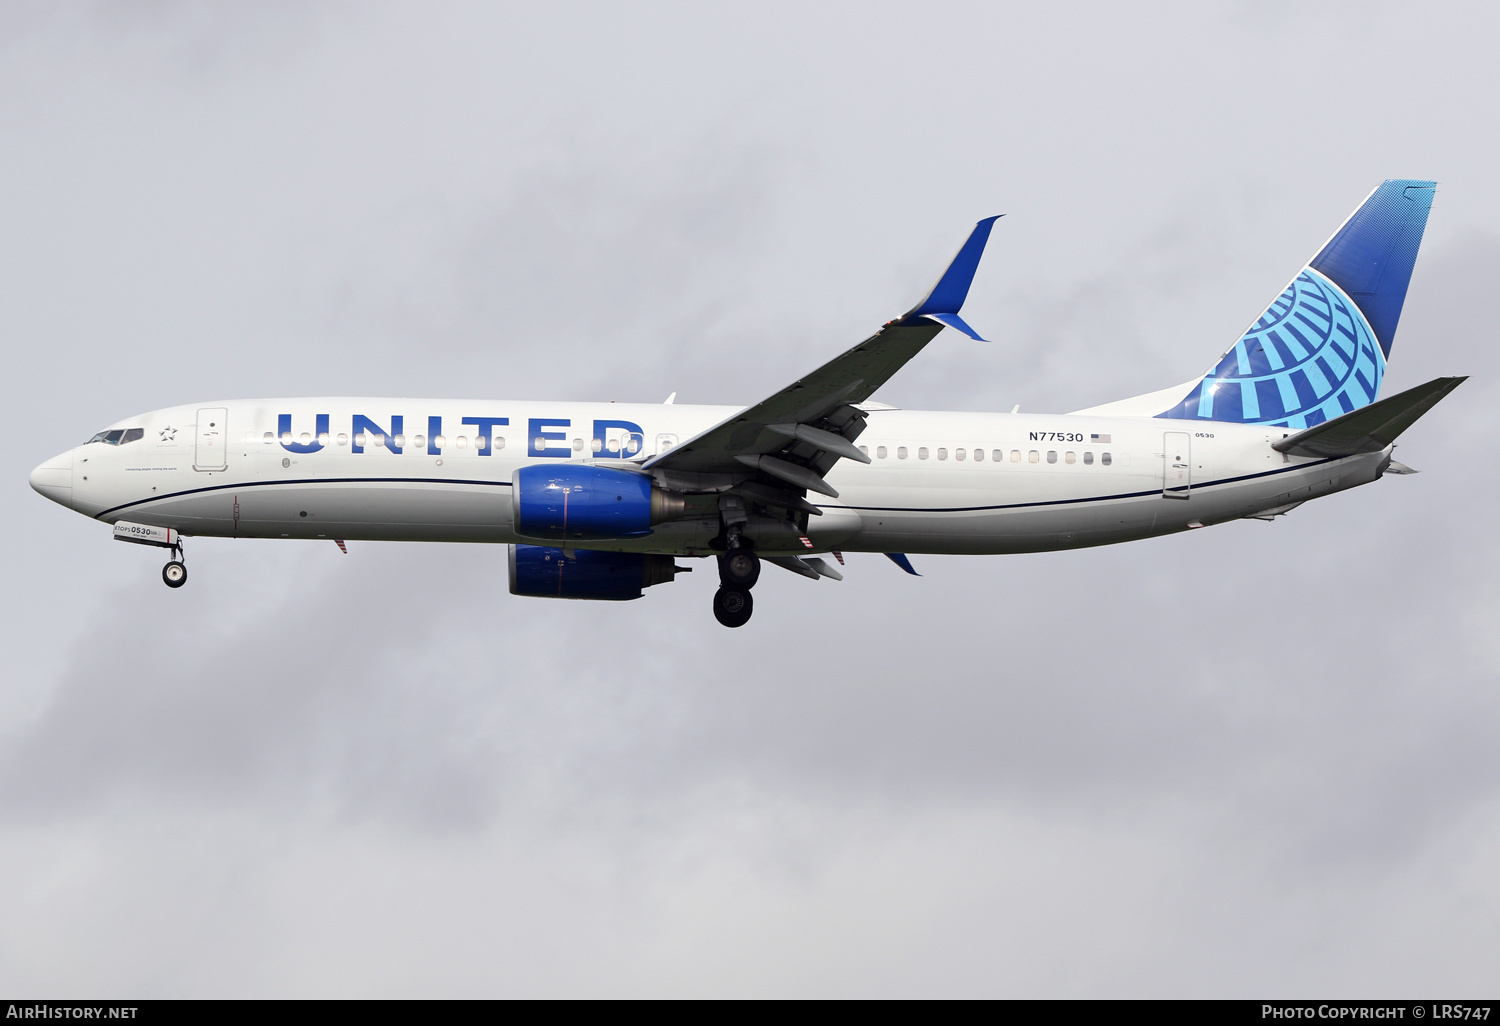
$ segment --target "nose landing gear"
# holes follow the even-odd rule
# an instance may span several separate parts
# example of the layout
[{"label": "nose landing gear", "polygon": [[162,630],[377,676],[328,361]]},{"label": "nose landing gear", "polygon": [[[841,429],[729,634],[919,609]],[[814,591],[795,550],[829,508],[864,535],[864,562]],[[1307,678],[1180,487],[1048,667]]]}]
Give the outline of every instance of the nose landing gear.
[{"label": "nose landing gear", "polygon": [[173,558],[163,567],[162,574],[163,581],[168,587],[176,589],[181,587],[186,583],[187,575],[183,550],[179,539],[176,544],[170,545],[170,551]]}]

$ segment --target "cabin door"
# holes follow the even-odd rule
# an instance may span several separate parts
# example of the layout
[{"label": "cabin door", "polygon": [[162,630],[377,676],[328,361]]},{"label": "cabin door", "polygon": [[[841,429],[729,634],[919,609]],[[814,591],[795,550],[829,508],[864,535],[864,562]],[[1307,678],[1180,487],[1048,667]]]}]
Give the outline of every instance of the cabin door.
[{"label": "cabin door", "polygon": [[1187,500],[1189,498],[1191,485],[1190,434],[1185,432],[1164,432],[1164,439],[1162,497]]},{"label": "cabin door", "polygon": [[194,469],[198,471],[221,471],[226,469],[227,419],[227,408],[199,409],[197,416],[196,440]]}]

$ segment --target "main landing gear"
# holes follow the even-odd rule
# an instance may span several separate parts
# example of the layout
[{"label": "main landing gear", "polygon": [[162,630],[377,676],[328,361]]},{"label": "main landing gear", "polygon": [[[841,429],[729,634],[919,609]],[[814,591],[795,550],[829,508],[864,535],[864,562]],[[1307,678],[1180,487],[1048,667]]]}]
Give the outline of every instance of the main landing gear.
[{"label": "main landing gear", "polygon": [[748,622],[753,612],[753,600],[750,590],[758,579],[760,572],[760,559],[747,547],[737,547],[718,557],[721,585],[714,597],[713,608],[716,619],[726,627],[737,628]]}]

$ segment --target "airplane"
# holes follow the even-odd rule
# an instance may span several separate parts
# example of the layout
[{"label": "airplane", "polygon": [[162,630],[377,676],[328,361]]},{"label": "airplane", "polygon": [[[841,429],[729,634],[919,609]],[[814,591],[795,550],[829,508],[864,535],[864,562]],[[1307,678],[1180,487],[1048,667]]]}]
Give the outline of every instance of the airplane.
[{"label": "airplane", "polygon": [[842,580],[843,552],[880,552],[913,575],[912,554],[1005,554],[1103,545],[1201,528],[1239,519],[1274,520],[1312,499],[1412,470],[1392,458],[1396,438],[1466,378],[1444,376],[1387,398],[1377,398],[1436,186],[1433,181],[1387,180],[1376,188],[1213,366],[1180,386],[1060,415],[902,410],[871,397],[945,328],[984,341],[959,315],[997,216],[981,219],[926,297],[859,344],[753,406],[641,404],[349,397],[212,401],[158,410],[121,420],[33,470],[29,482],[42,496],[110,525],[119,540],[170,550],[162,579],[173,589],[186,583],[184,537],[326,539],[346,552],[349,539],[507,544],[510,592],[520,596],[627,601],[689,569],[675,559],[715,557],[719,579],[713,614],[727,628],[746,625],[753,612],[752,590],[766,562],[812,580]]}]

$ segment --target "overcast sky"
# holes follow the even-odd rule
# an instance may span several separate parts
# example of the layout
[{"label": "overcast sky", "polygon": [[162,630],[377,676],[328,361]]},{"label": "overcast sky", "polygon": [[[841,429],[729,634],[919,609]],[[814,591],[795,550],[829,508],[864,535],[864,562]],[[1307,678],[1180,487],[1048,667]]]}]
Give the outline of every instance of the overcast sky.
[{"label": "overcast sky", "polygon": [[[0,993],[50,996],[986,995],[991,996],[1475,996],[1500,984],[1500,588],[1497,584],[1500,214],[1496,16],[1489,5],[514,4],[13,2],[0,7],[0,380],[11,443],[0,450],[0,510],[10,531],[0,609]],[[875,555],[852,555],[842,584],[766,571],[750,626],[729,632],[712,620],[709,566],[626,605],[512,598],[500,547],[200,540],[185,590],[160,585],[160,559],[30,491],[29,468],[132,412],[228,397],[357,394],[752,403],[857,341],[919,298],[977,218],[1003,212],[964,313],[992,346],[945,334],[876,397],[911,408],[1066,411],[1178,383],[1212,363],[1375,184],[1390,176],[1441,182],[1392,357],[1388,392],[1453,372],[1474,377],[1403,437],[1398,458],[1422,471],[1316,501],[1273,524],[1249,521],[1116,548],[1009,557],[914,557],[920,580]]]}]

